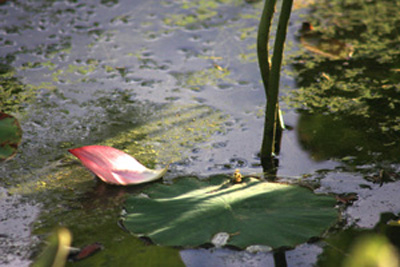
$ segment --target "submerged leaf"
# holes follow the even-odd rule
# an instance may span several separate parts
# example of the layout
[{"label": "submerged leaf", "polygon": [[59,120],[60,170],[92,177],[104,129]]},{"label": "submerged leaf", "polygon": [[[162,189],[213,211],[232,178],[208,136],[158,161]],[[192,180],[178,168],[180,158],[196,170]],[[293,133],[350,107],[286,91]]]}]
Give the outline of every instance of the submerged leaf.
[{"label": "submerged leaf", "polygon": [[43,267],[54,266],[61,267],[65,265],[68,253],[69,253],[70,245],[72,240],[72,236],[69,230],[65,228],[60,228],[54,233],[49,237],[48,244],[43,252],[39,256],[36,260],[32,265],[34,267]]},{"label": "submerged leaf", "polygon": [[182,178],[172,185],[166,185],[156,184],[144,192],[150,197],[143,197],[139,195],[132,196],[126,200],[125,206],[127,213],[124,217],[124,226],[136,235],[149,237],[157,244],[172,246],[197,246],[212,242],[218,233],[226,233],[229,237],[225,244],[243,248],[253,245],[264,245],[275,248],[300,244],[315,236],[319,236],[338,219],[338,213],[334,208],[336,202],[334,198],[330,196],[315,195],[309,190],[303,187],[263,182],[252,178],[246,179],[243,183],[235,184],[228,183],[225,176],[216,176],[203,182],[193,178]]},{"label": "submerged leaf", "polygon": [[168,167],[160,170],[156,170],[148,169],[131,156],[122,151],[111,147],[98,145],[93,145],[91,146],[85,146],[80,148],[70,149],[69,152],[79,158],[84,166],[90,170],[102,180],[107,183],[120,185],[139,184],[156,180],[162,177],[167,171]]},{"label": "submerged leaf", "polygon": [[5,113],[0,112],[0,161],[3,161],[9,159],[15,155],[19,144],[21,140],[22,136],[22,131],[18,122],[14,117]]},{"label": "submerged leaf", "polygon": [[312,52],[331,59],[343,59],[350,58],[353,53],[353,47],[339,40],[334,39],[330,38],[326,38],[319,32],[314,31],[310,23],[304,22],[302,26],[300,40],[301,44],[308,50]]}]

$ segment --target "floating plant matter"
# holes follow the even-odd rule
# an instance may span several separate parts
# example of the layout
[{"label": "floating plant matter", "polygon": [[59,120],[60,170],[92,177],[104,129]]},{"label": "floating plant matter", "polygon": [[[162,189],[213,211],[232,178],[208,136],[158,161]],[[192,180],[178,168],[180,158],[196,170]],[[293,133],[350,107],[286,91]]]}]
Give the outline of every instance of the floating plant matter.
[{"label": "floating plant matter", "polygon": [[111,147],[98,145],[93,145],[89,146],[85,146],[80,148],[71,149],[68,151],[81,160],[82,164],[90,170],[102,180],[107,183],[121,185],[140,184],[156,180],[162,177],[166,173],[168,166],[166,168],[159,170],[148,169],[131,156],[122,151]]},{"label": "floating plant matter", "polygon": [[218,246],[229,245],[244,248],[254,245],[268,246],[272,248],[287,247],[292,247],[305,242],[312,237],[319,236],[338,220],[338,212],[334,208],[336,201],[332,196],[324,195],[316,195],[305,187],[265,182],[252,178],[245,178],[241,183],[233,184],[230,179],[223,175],[218,175],[202,181],[192,177],[181,177],[174,185],[156,184],[146,189],[143,194],[129,196],[125,204],[126,212],[123,223],[125,227],[136,235],[149,237],[153,241],[159,245],[193,247],[208,243],[214,243],[214,237],[224,236],[224,243]]}]

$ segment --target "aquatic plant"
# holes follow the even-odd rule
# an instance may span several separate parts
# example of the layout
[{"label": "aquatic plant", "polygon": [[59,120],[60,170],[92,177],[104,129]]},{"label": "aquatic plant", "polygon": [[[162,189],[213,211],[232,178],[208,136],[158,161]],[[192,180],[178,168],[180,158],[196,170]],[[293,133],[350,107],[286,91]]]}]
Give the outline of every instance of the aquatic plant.
[{"label": "aquatic plant", "polygon": [[[231,183],[231,176],[219,175],[206,180],[200,180],[195,177],[182,177],[170,185],[156,183],[149,186],[139,194],[132,194],[125,203],[126,212],[123,216],[123,225],[131,232],[139,236],[149,237],[155,243],[167,246],[185,246],[194,247],[210,242],[217,246],[231,245],[240,248],[244,248],[254,245],[265,245],[272,249],[296,246],[315,236],[319,236],[338,219],[338,212],[333,207],[337,201],[331,196],[318,196],[305,187],[271,183],[248,177],[236,180],[235,184]],[[264,163],[272,159],[277,132],[284,127],[280,125],[278,95],[281,63],[288,22],[293,0],[283,2],[271,65],[267,46],[270,26],[275,7],[276,1],[266,1],[260,25],[258,42],[259,48],[260,67],[267,97],[265,133],[262,148],[262,159]],[[105,182],[122,185],[135,184],[156,180],[165,174],[166,169],[155,171],[148,169],[123,152],[107,146],[88,146],[70,150],[71,153],[78,157],[87,168],[91,170]],[[221,242],[215,239],[224,239]]]},{"label": "aquatic plant", "polygon": [[0,162],[7,160],[13,157],[17,153],[18,146],[21,141],[22,136],[22,132],[21,128],[17,119],[10,115],[5,113],[0,112]]},{"label": "aquatic plant", "polygon": [[259,26],[257,42],[257,48],[260,70],[267,100],[265,115],[264,136],[261,149],[261,159],[264,169],[269,169],[269,167],[273,166],[272,159],[275,148],[275,143],[280,132],[284,128],[282,120],[278,113],[280,113],[278,100],[280,73],[284,44],[286,37],[287,27],[293,2],[292,0],[283,0],[276,36],[271,64],[270,65],[269,56],[268,45],[271,23],[276,4],[276,0],[266,0],[262,14]]},{"label": "aquatic plant", "polygon": [[102,180],[107,183],[120,185],[139,184],[156,180],[161,178],[167,171],[168,167],[160,170],[154,170],[148,169],[131,156],[117,149],[107,146],[93,145],[74,149],[70,149],[69,152],[79,158],[85,167],[86,167],[94,173]]},{"label": "aquatic plant", "polygon": [[275,183],[269,183],[253,178],[244,178],[242,182],[234,184],[230,182],[230,177],[225,175],[218,175],[202,181],[194,177],[182,177],[171,185],[156,184],[146,189],[143,193],[130,196],[125,203],[126,212],[123,218],[123,225],[135,235],[149,237],[154,242],[161,245],[174,246],[194,247],[207,243],[212,243],[217,246],[231,245],[242,249],[254,245],[263,245],[271,248],[291,247],[304,242],[314,236],[319,236],[338,219],[338,213],[334,208],[336,201],[332,196],[324,195],[315,195],[308,188]]}]

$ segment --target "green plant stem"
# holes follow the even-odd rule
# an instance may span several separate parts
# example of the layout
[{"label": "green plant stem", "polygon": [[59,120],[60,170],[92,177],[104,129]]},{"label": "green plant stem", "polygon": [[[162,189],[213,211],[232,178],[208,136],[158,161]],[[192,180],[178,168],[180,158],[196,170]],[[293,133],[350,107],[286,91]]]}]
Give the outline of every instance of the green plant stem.
[{"label": "green plant stem", "polygon": [[276,0],[266,0],[263,10],[259,25],[257,39],[257,52],[259,65],[265,92],[268,99],[269,95],[268,84],[269,79],[270,67],[268,50],[270,29],[271,28],[272,20],[275,9],[276,4]]},{"label": "green plant stem", "polygon": [[261,151],[261,160],[264,166],[268,165],[273,156],[276,132],[280,127],[278,114],[279,110],[278,95],[279,89],[280,73],[283,54],[284,44],[286,37],[287,28],[290,16],[293,0],[283,0],[274,46],[274,50],[272,58],[271,69],[269,72],[267,89],[267,100],[265,120],[264,131],[264,136]]},{"label": "green plant stem", "polygon": [[[265,0],[264,6],[261,17],[258,30],[257,41],[257,52],[259,65],[263,83],[264,87],[265,93],[267,100],[270,99],[269,86],[270,65],[269,54],[269,38],[271,26],[276,4],[276,0]],[[261,152],[261,162],[265,169],[269,167],[267,167],[271,161],[271,153],[267,154],[269,150],[265,148],[268,144],[273,143],[274,135],[268,135],[267,128],[267,123],[270,123],[270,119],[265,116],[264,131]],[[267,111],[264,112],[267,114]]]}]

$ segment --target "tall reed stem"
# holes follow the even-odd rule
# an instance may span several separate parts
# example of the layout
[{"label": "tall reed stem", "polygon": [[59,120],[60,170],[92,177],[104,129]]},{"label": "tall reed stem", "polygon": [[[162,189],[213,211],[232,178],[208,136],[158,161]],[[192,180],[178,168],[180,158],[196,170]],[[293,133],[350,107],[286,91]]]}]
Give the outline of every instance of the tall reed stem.
[{"label": "tall reed stem", "polygon": [[258,30],[257,43],[257,52],[259,65],[265,92],[267,98],[269,98],[269,91],[268,89],[270,68],[269,55],[269,36],[273,17],[274,11],[275,13],[276,0],[265,0],[265,2],[262,14],[260,21]]},{"label": "tall reed stem", "polygon": [[283,0],[274,46],[271,67],[269,62],[268,43],[271,24],[274,11],[275,10],[276,0],[266,0],[260,22],[257,41],[257,49],[260,69],[267,99],[263,141],[261,149],[261,161],[263,166],[272,166],[273,154],[275,150],[275,141],[281,130],[281,125],[279,113],[279,104],[278,100],[279,90],[280,73],[284,47],[284,43],[286,38],[287,28],[292,8],[293,0]]}]

